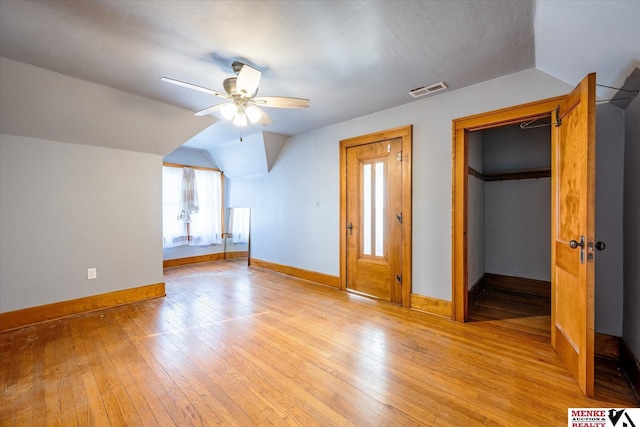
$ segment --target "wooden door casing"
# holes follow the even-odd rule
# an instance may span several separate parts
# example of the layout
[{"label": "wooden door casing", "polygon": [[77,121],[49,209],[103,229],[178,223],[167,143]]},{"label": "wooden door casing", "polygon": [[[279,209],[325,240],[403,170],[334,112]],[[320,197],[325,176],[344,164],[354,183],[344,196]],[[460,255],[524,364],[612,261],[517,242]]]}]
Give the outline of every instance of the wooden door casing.
[{"label": "wooden door casing", "polygon": [[453,168],[452,185],[452,319],[461,322],[467,321],[468,313],[467,238],[468,214],[468,138],[469,132],[493,128],[550,116],[552,110],[556,108],[564,97],[557,97],[457,119],[452,121],[453,133],[452,156]]},{"label": "wooden door casing", "polygon": [[[402,231],[400,220],[396,219],[396,215],[401,215],[402,199],[402,180],[401,159],[395,158],[402,150],[402,142],[400,137],[348,148],[347,152],[347,218],[349,230],[347,238],[347,288],[396,303],[402,303],[402,294],[400,281],[395,277],[401,275],[401,264]],[[371,220],[369,226],[369,254],[365,248],[365,208],[364,204],[366,187],[373,195],[378,185],[382,199],[382,218],[377,218],[375,209],[369,209]],[[375,243],[381,233],[382,251],[378,254]],[[376,180],[376,166],[380,167],[381,180]],[[378,231],[374,224],[379,221],[383,226]],[[366,178],[364,171],[367,167],[372,171]],[[374,197],[371,197],[371,206],[375,203]]]},{"label": "wooden door casing", "polygon": [[350,147],[354,147],[385,140],[400,138],[402,147],[401,156],[401,172],[402,178],[401,201],[402,223],[400,234],[401,234],[401,264],[399,268],[402,280],[401,293],[401,304],[405,307],[411,307],[412,275],[412,126],[408,125],[392,129],[346,139],[340,141],[340,290],[347,290],[347,238],[348,234],[347,207],[347,178],[346,174],[347,164],[347,151]]}]

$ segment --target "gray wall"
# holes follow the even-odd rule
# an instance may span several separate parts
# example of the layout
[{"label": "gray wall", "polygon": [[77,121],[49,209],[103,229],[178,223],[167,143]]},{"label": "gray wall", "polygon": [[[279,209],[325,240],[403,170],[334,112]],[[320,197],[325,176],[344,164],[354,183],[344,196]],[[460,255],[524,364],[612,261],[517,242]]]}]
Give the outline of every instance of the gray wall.
[{"label": "gray wall", "polygon": [[640,358],[640,221],[640,96],[636,96],[632,103],[625,109],[624,188],[624,317],[623,337],[637,357]]},{"label": "gray wall", "polygon": [[546,168],[551,166],[551,139],[550,126],[521,129],[519,125],[511,125],[485,130],[484,165],[486,173],[499,172],[527,169]]},{"label": "gray wall", "polygon": [[551,260],[550,247],[551,209],[550,178],[485,182],[485,265],[487,273],[550,281],[550,268]]},{"label": "gray wall", "polygon": [[[550,267],[551,191],[549,178],[485,182],[485,268],[488,273],[550,281]],[[551,139],[549,126],[522,130],[518,124],[490,129],[484,132],[484,163],[485,173],[523,170],[550,167],[551,162],[550,153]]]},{"label": "gray wall", "polygon": [[595,265],[595,315],[597,332],[621,337],[623,329],[623,317],[622,313],[623,299],[623,198],[624,176],[624,112],[612,104],[605,103],[597,105],[596,114],[596,227],[595,241],[604,241],[607,246],[605,251],[596,252]]},{"label": "gray wall", "polygon": [[[550,179],[485,182],[469,174],[468,258],[468,285],[472,286],[485,272],[550,281]],[[469,165],[479,171],[486,173],[550,167],[550,134],[549,127],[521,130],[517,124],[483,131],[476,131],[469,134],[468,156]]]},{"label": "gray wall", "polygon": [[[81,145],[1,134],[0,142],[0,312],[4,312],[162,282],[161,167],[162,159],[160,155]],[[97,280],[87,280],[87,268],[97,268]]]}]

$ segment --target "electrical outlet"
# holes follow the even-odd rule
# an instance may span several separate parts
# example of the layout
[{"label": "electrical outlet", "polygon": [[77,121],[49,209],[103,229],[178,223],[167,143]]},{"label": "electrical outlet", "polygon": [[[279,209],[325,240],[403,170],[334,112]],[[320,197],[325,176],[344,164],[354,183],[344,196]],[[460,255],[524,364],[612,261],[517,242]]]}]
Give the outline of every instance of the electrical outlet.
[{"label": "electrical outlet", "polygon": [[96,279],[97,277],[97,269],[95,268],[89,268],[87,271],[87,279],[89,280]]}]

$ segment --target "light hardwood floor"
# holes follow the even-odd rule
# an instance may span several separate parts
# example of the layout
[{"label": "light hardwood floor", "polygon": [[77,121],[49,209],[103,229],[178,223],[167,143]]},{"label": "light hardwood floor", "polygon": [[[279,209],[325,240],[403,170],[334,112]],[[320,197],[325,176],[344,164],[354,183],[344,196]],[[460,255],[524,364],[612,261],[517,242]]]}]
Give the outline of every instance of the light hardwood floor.
[{"label": "light hardwood floor", "polygon": [[[503,328],[511,328],[523,333],[539,334],[544,337],[550,342],[549,334],[550,324],[551,301],[549,296],[533,295],[496,288],[488,287],[483,293],[470,311],[470,322],[482,322],[486,321],[499,322]],[[603,401],[617,402],[621,405],[635,407],[640,404],[618,362],[606,357],[596,357],[595,366],[596,399]]]},{"label": "light hardwood floor", "polygon": [[[549,345],[549,335],[537,325],[546,322],[536,316],[505,319],[481,319],[463,324],[270,272],[252,269],[234,262],[219,262],[165,270],[167,297],[96,312],[0,334],[0,426],[78,425],[82,426],[197,425],[403,426],[407,425],[450,426],[498,425],[507,426],[566,426],[568,407],[620,407],[632,404],[612,394],[590,400],[584,397]],[[515,321],[531,325],[522,329],[513,327]]]}]

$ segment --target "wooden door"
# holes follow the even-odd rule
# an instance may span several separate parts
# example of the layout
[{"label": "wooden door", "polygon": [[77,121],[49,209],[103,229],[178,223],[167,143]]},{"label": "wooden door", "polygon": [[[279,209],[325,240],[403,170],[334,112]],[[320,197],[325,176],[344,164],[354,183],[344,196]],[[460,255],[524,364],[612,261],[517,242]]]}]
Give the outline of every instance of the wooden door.
[{"label": "wooden door", "polygon": [[346,216],[347,226],[347,288],[393,302],[402,303],[402,226],[402,138],[395,138],[347,148],[346,152],[347,208]]},{"label": "wooden door", "polygon": [[552,303],[551,326],[552,345],[586,395],[592,397],[594,393],[594,255],[595,215],[595,74],[590,74],[568,95],[561,101],[557,110],[553,112],[552,151]]}]

